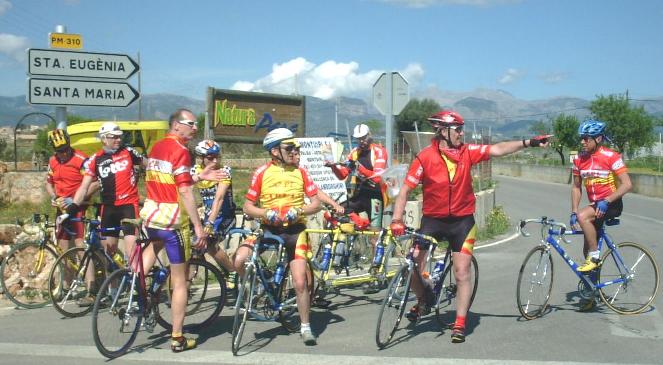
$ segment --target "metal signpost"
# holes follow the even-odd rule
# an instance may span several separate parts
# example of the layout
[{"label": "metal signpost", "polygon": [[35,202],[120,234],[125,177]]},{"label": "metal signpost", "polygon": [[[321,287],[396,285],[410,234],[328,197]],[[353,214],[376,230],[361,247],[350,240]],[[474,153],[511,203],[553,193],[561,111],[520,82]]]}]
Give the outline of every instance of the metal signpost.
[{"label": "metal signpost", "polygon": [[409,90],[408,83],[400,73],[396,72],[391,72],[387,73],[382,73],[373,86],[373,102],[375,107],[385,116],[386,130],[386,145],[388,156],[388,165],[391,165],[390,161],[393,157],[392,153],[393,145],[393,116],[398,115],[409,102]]}]

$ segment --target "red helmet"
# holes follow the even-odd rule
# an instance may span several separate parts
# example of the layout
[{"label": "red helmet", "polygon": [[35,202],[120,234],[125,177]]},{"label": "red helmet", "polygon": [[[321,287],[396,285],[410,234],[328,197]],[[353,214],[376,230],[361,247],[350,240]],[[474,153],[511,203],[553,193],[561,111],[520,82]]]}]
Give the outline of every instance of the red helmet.
[{"label": "red helmet", "polygon": [[444,126],[455,125],[464,125],[464,120],[461,115],[454,111],[448,110],[443,110],[427,118],[430,123],[434,125]]}]

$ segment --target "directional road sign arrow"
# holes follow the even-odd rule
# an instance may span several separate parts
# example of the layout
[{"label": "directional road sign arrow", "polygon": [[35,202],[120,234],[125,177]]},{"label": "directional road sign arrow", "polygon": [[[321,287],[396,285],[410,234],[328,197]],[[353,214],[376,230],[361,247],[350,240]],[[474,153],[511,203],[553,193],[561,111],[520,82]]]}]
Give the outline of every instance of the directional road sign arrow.
[{"label": "directional road sign arrow", "polygon": [[30,78],[28,88],[28,103],[33,104],[66,105],[93,106],[126,107],[139,98],[139,94],[132,86],[125,82],[85,81],[79,80],[46,79],[36,78]]},{"label": "directional road sign arrow", "polygon": [[42,49],[28,49],[28,54],[29,64],[28,73],[32,75],[57,76],[78,77],[113,79],[126,79],[130,77],[139,70],[139,65],[127,55],[123,54],[100,53],[90,52],[79,52],[62,50]]}]

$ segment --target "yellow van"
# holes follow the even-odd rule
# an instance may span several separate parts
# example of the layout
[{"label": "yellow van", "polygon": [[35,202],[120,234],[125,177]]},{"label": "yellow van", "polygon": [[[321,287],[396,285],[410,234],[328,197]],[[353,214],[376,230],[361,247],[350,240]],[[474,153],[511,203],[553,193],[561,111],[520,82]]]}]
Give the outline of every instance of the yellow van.
[{"label": "yellow van", "polygon": [[[148,153],[155,142],[165,137],[168,129],[168,121],[111,121],[119,126],[124,133],[122,137],[124,145],[133,147],[144,154]],[[102,147],[98,136],[98,132],[102,124],[108,121],[95,121],[70,125],[66,128],[71,138],[71,144],[73,148],[78,149],[90,155],[96,152]]]}]

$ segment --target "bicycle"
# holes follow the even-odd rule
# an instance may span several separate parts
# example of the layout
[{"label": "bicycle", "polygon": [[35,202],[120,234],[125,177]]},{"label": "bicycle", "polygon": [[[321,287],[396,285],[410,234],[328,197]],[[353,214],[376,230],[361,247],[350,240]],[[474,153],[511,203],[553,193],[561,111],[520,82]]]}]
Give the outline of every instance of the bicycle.
[{"label": "bicycle", "polygon": [[[400,268],[390,283],[377,319],[376,336],[376,344],[381,349],[386,347],[392,339],[403,317],[407,303],[416,303],[416,296],[410,296],[410,289],[411,281],[416,272],[421,283],[425,283],[426,290],[432,290],[437,321],[445,327],[447,326],[442,317],[442,310],[449,307],[456,296],[456,285],[453,272],[453,257],[450,247],[446,246],[446,252],[443,259],[436,261],[430,259],[434,256],[434,251],[437,246],[441,246],[435,238],[418,233],[413,228],[406,228],[406,234],[417,239],[431,244],[430,249],[426,251],[425,262],[428,271],[421,273],[417,263],[414,259],[415,245],[411,245],[404,264]],[[474,254],[471,259],[471,268],[470,268],[472,291],[468,309],[471,307],[477,291],[479,274],[477,261]],[[430,280],[426,279],[426,273],[432,273]]]},{"label": "bicycle", "polygon": [[[51,271],[58,257],[63,254],[63,250],[56,244],[55,233],[56,225],[49,221],[49,215],[34,213],[32,219],[33,223],[38,225],[39,236],[37,240],[14,245],[10,250],[0,266],[1,278],[0,282],[5,296],[17,306],[29,309],[39,308],[48,304],[50,300],[48,279]],[[29,233],[25,231],[24,225],[20,224],[24,232]]]},{"label": "bicycle", "polygon": [[[289,333],[297,332],[300,328],[300,320],[297,314],[296,295],[284,247],[284,242],[282,238],[259,229],[253,231],[242,229],[233,229],[230,234],[241,234],[245,239],[254,241],[250,258],[245,263],[245,271],[240,282],[235,307],[232,335],[232,351],[235,356],[239,351],[244,330],[249,317],[259,321],[278,321]],[[269,251],[275,254],[276,262],[273,269],[261,259],[260,255]],[[307,276],[310,292],[313,286],[313,277],[310,270]]]},{"label": "bicycle", "polygon": [[[140,236],[130,255],[128,267],[116,270],[103,283],[96,298],[92,312],[92,331],[96,347],[103,355],[111,359],[121,356],[129,350],[141,328],[151,333],[157,324],[171,331],[170,314],[164,315],[163,310],[168,311],[170,294],[168,290],[164,291],[163,287],[168,288],[169,269],[157,255],[157,265],[146,275],[143,269],[142,251],[152,242],[141,228]],[[197,257],[191,259],[188,264],[188,281],[189,299],[187,304],[185,330],[199,329],[210,324],[215,320],[225,304],[225,280],[218,269],[203,258]],[[141,225],[141,219],[123,219],[121,224]],[[151,277],[152,281],[148,287],[146,277]]]},{"label": "bicycle", "polygon": [[[81,221],[85,223],[86,227],[85,247],[74,247],[64,252],[56,261],[49,274],[49,295],[54,308],[65,317],[80,317],[92,311],[92,305],[80,306],[76,301],[93,293],[101,286],[107,275],[124,266],[122,261],[118,263],[102,248],[100,233],[120,231],[121,227],[100,228],[100,220],[72,218],[68,220],[74,222]],[[90,289],[86,285],[91,276],[93,280]]]},{"label": "bicycle", "polygon": [[[605,227],[620,224],[618,217],[608,220],[597,230],[598,248],[602,251],[604,244],[608,249],[601,257],[598,269],[583,274],[577,270],[579,266],[565,251],[559,242],[570,243],[565,236],[567,232],[565,224],[557,222],[544,216],[539,219],[531,219],[521,220],[519,227],[521,234],[526,237],[531,236],[525,229],[526,223],[541,223],[541,244],[530,250],[521,265],[518,278],[516,299],[519,311],[523,317],[529,320],[542,316],[546,310],[552,289],[554,274],[551,247],[557,251],[571,270],[579,278],[578,291],[583,299],[594,299],[598,291],[601,299],[610,309],[620,314],[636,314],[645,310],[653,301],[657,293],[659,282],[659,272],[658,265],[653,256],[647,249],[638,243],[624,242],[615,244],[606,232]],[[583,234],[580,230],[571,234]]]}]

